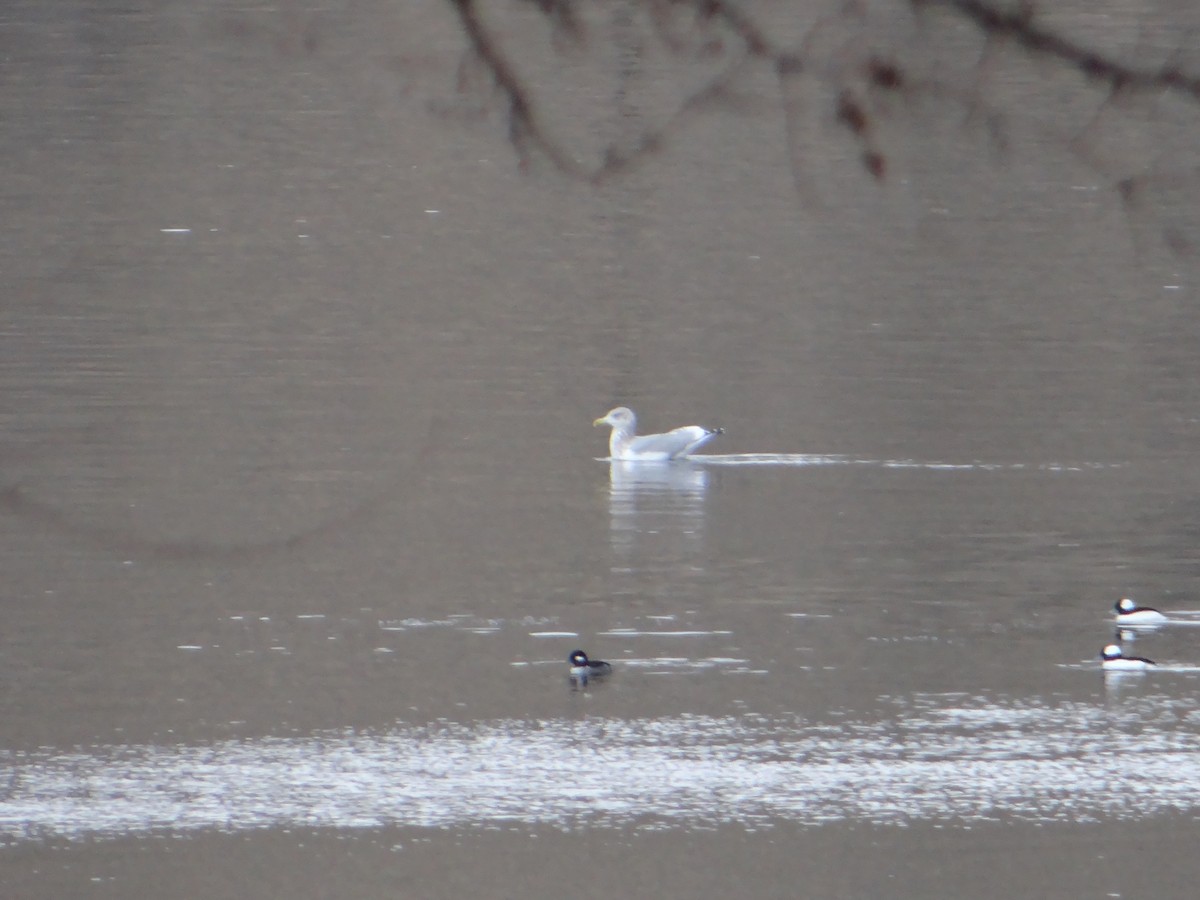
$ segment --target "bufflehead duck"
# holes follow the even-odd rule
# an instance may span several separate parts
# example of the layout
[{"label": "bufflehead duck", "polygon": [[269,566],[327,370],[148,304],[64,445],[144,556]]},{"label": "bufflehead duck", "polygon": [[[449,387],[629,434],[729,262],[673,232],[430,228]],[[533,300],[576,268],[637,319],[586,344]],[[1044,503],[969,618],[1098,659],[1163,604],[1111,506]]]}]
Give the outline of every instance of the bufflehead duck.
[{"label": "bufflehead duck", "polygon": [[588,683],[589,678],[596,678],[609,675],[612,671],[612,667],[608,662],[597,660],[591,660],[583,650],[574,650],[567,659],[570,665],[569,676],[572,681],[584,685]]},{"label": "bufflehead duck", "polygon": [[724,432],[723,428],[711,429],[695,425],[680,427],[665,433],[639,436],[635,434],[637,422],[635,413],[627,407],[616,407],[593,422],[594,426],[607,425],[612,427],[609,444],[611,459],[629,461],[665,461],[678,459],[686,456],[715,436]]},{"label": "bufflehead duck", "polygon": [[1162,624],[1168,621],[1168,617],[1156,609],[1140,606],[1130,598],[1121,598],[1115,605],[1116,619],[1119,624],[1142,625]]},{"label": "bufflehead duck", "polygon": [[1104,647],[1101,653],[1102,669],[1110,671],[1128,671],[1143,670],[1157,665],[1152,661],[1143,657],[1135,657],[1125,656],[1120,646],[1116,644],[1111,644]]}]

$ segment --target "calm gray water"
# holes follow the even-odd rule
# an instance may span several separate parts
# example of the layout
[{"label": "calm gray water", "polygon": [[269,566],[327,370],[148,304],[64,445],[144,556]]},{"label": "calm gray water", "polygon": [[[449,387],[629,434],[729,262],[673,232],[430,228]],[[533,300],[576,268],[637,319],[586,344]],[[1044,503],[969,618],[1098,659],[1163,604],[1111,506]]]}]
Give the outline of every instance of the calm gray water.
[{"label": "calm gray water", "polygon": [[[687,120],[660,154],[597,187],[567,178],[536,155],[520,166],[448,6],[94,8],[15,3],[2,12],[4,123],[0,449],[0,882],[12,896],[563,896],[818,896],[1192,896],[1199,834],[1200,604],[1196,260],[1182,252],[1196,211],[1157,182],[1123,206],[1113,181],[1145,167],[1146,140],[1157,142],[1163,184],[1196,123],[1186,103],[1146,118],[1139,99],[1094,118],[1099,93],[1013,54],[985,78],[979,123],[953,93],[921,92],[876,110],[892,173],[876,185],[832,113],[849,21],[824,30],[790,149],[770,72],[747,68],[734,103]],[[556,137],[583,161],[651,126],[706,68],[674,65],[624,4],[589,11],[590,43],[556,54],[525,12],[492,8]],[[952,20],[882,6],[860,25],[921,77],[973,69],[982,45]],[[727,429],[698,460],[668,465],[610,463],[596,415],[630,404],[650,431],[696,422]],[[1179,622],[1124,637],[1156,670],[1106,679],[1097,654],[1114,636],[1111,605],[1124,594],[1177,613]],[[1169,54],[1159,14],[1112,5],[1107,20],[1060,14],[1098,46]],[[564,659],[577,645],[617,667],[611,680],[572,690]],[[781,37],[809,27],[774,10]]]}]

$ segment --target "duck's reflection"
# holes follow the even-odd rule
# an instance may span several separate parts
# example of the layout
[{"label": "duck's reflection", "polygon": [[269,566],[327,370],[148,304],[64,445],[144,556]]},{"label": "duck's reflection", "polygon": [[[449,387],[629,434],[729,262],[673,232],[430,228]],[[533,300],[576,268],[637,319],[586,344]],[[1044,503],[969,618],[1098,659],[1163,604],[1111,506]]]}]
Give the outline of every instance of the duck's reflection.
[{"label": "duck's reflection", "polygon": [[701,566],[704,517],[704,500],[709,481],[709,473],[704,466],[683,460],[672,462],[645,462],[611,461],[610,466],[610,541],[618,567],[627,569],[668,568],[680,564]]}]

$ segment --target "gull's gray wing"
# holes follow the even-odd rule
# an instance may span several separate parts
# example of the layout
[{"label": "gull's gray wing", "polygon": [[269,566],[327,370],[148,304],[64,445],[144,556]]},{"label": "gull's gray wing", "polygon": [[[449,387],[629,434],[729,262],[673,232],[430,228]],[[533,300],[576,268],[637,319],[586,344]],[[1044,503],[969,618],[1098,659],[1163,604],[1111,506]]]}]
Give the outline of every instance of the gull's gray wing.
[{"label": "gull's gray wing", "polygon": [[648,454],[662,454],[667,458],[675,458],[689,453],[720,432],[722,430],[709,430],[699,426],[684,426],[665,433],[636,436],[630,442],[627,449],[630,453],[639,455]]}]

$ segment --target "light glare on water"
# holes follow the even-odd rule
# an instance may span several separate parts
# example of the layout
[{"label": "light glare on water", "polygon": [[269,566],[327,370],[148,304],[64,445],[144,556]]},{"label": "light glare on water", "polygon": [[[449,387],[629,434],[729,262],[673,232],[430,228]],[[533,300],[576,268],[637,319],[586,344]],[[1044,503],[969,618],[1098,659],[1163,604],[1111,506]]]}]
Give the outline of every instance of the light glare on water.
[{"label": "light glare on water", "polygon": [[1140,818],[1169,811],[1191,813],[1200,787],[1200,769],[1194,758],[1200,711],[1156,696],[1111,709],[1069,701],[1052,705],[933,695],[897,702],[896,716],[873,722],[812,723],[792,718],[680,716],[666,719],[506,720],[474,725],[443,723],[379,733],[327,733],[304,738],[230,741],[202,746],[110,746],[83,752],[7,753],[8,787],[0,803],[0,832],[13,842],[57,836],[70,839],[203,829],[238,832],[276,826],[355,828],[392,826],[489,828],[507,821],[563,827],[710,828],[727,822],[762,828],[784,821],[810,825],[839,821],[901,826],[918,821],[963,823],[1012,820],[1040,823]]}]

